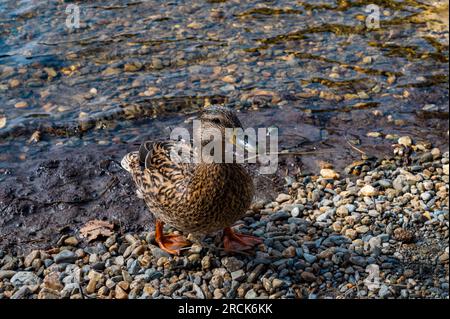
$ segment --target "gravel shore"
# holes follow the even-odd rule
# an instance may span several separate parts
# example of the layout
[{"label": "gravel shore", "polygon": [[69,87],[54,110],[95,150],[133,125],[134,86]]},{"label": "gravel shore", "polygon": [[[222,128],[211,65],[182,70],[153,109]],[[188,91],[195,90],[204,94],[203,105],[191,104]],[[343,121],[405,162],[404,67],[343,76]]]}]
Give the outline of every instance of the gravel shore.
[{"label": "gravel shore", "polygon": [[336,172],[331,168],[324,167],[318,176],[303,176],[291,181],[288,194],[279,194],[274,202],[256,202],[246,216],[235,225],[239,231],[262,237],[265,243],[249,255],[227,256],[221,248],[220,235],[206,237],[179,256],[170,256],[156,245],[153,232],[131,233],[123,234],[118,230],[103,240],[88,242],[77,235],[61,237],[57,246],[49,250],[35,250],[24,256],[15,256],[0,250],[0,299],[97,298],[139,299],[156,298],[272,298],[449,298],[449,247],[448,210],[449,154],[425,144],[414,144],[408,137],[402,137],[394,147],[392,158],[380,160],[364,159],[347,167],[346,172]]}]

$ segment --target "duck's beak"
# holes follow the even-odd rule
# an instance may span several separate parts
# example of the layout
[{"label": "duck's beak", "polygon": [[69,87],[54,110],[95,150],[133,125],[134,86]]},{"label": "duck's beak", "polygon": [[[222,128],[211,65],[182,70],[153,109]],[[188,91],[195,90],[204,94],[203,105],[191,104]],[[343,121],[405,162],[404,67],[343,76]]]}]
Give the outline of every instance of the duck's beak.
[{"label": "duck's beak", "polygon": [[256,140],[254,140],[251,136],[241,135],[237,134],[237,130],[234,130],[233,134],[231,138],[230,142],[238,147],[242,150],[246,150],[250,153],[256,153],[257,151],[257,147]]}]

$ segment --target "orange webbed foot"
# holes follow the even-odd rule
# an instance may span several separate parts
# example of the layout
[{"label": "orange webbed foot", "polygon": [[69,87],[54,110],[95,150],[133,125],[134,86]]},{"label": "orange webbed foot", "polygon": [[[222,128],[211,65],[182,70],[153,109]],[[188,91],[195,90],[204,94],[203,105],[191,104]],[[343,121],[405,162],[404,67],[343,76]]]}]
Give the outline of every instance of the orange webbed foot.
[{"label": "orange webbed foot", "polygon": [[224,241],[224,248],[226,252],[238,252],[247,250],[251,249],[255,246],[260,244],[264,241],[262,239],[254,236],[242,234],[235,233],[231,228],[228,227],[224,229],[223,243]]},{"label": "orange webbed foot", "polygon": [[186,247],[192,244],[188,241],[181,235],[172,234],[166,235],[163,234],[163,223],[159,221],[156,222],[156,227],[155,240],[158,244],[160,248],[170,254],[175,255],[179,255],[182,248]]}]

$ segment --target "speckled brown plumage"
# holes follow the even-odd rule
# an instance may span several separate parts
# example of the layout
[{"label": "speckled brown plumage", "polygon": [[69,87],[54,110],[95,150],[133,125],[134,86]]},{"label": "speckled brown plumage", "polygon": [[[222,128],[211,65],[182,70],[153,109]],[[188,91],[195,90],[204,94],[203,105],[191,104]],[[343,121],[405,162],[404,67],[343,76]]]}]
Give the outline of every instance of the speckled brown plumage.
[{"label": "speckled brown plumage", "polygon": [[[122,161],[122,166],[130,172],[136,184],[138,196],[143,198],[149,209],[157,219],[185,233],[200,234],[208,234],[228,227],[241,218],[249,207],[253,198],[254,190],[252,179],[244,167],[236,163],[181,163],[171,160],[171,151],[176,143],[172,141],[163,141],[153,142],[147,141],[142,144],[139,151],[127,154]],[[225,108],[214,107],[202,113],[201,120],[203,129],[211,127],[219,128],[223,133],[225,127],[242,127],[234,112]],[[194,155],[195,151],[187,146],[190,155]]]}]

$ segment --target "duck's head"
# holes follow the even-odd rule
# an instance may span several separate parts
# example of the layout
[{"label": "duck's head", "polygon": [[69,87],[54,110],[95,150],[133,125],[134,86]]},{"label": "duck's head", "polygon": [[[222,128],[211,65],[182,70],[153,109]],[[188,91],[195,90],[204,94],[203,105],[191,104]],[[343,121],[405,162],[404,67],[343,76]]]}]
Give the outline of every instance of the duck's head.
[{"label": "duck's head", "polygon": [[225,128],[242,128],[242,125],[234,110],[223,106],[212,106],[205,108],[202,112],[200,116],[200,121],[201,119],[203,129],[207,129],[214,128],[218,129],[222,132],[224,132]]},{"label": "duck's head", "polygon": [[[254,151],[254,145],[253,141],[249,141],[248,137],[238,136],[236,129],[244,129],[235,111],[227,107],[214,105],[204,109],[200,115],[201,126],[201,130],[197,130],[195,133],[201,140],[203,146],[209,143],[213,139],[212,136],[218,133],[221,135],[223,143],[230,142],[241,148],[246,148],[250,151]],[[231,131],[231,136],[226,136],[226,129],[234,129]]]}]

